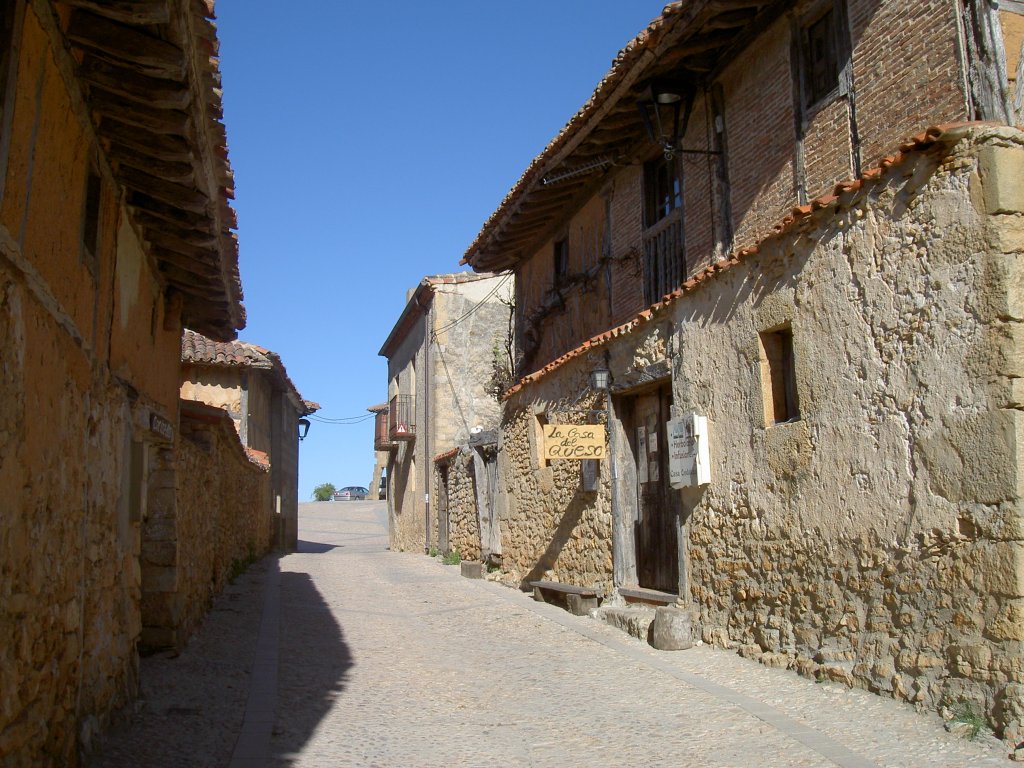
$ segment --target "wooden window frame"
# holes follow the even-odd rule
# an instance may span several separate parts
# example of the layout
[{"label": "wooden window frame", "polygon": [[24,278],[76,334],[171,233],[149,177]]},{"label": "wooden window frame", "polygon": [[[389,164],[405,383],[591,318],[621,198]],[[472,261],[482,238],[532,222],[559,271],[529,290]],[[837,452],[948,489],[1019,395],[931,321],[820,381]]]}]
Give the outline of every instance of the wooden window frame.
[{"label": "wooden window frame", "polygon": [[644,267],[643,286],[645,303],[649,305],[657,302],[665,295],[678,287],[687,278],[687,264],[685,248],[684,207],[684,182],[680,157],[659,157],[644,164],[643,181],[643,220],[644,224],[643,241]]}]

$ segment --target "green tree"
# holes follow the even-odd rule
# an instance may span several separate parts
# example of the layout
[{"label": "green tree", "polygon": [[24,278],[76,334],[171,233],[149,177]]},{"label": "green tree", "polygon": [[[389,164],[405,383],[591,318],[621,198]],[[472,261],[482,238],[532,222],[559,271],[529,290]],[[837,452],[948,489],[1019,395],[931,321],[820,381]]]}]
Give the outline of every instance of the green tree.
[{"label": "green tree", "polygon": [[314,487],[313,496],[316,501],[330,501],[336,489],[332,483],[325,483]]}]

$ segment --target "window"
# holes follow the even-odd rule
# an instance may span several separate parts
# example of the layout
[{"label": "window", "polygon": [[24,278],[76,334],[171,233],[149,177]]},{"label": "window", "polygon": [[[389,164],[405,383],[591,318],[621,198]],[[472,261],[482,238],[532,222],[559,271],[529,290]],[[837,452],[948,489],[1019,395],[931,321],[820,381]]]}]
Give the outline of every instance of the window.
[{"label": "window", "polygon": [[568,272],[568,260],[569,256],[568,243],[567,238],[554,242],[553,265],[553,284],[556,289],[564,285]]},{"label": "window", "polygon": [[836,90],[839,84],[839,53],[835,25],[836,15],[831,7],[825,13],[804,27],[801,40],[804,107],[809,109],[816,105]]},{"label": "window", "polygon": [[644,296],[647,304],[653,304],[680,285],[686,277],[685,243],[682,212],[683,196],[682,177],[677,159],[660,158],[646,164],[644,171]]},{"label": "window", "polygon": [[675,159],[660,158],[648,163],[645,168],[646,205],[645,210],[645,226],[651,227],[682,206],[682,186],[677,163]]},{"label": "window", "polygon": [[762,390],[766,423],[769,426],[799,419],[799,409],[795,373],[792,330],[788,326],[776,330],[760,333]]},{"label": "window", "polygon": [[5,184],[7,158],[11,138],[13,97],[15,86],[13,74],[16,69],[16,59],[18,54],[17,37],[15,32],[20,4],[19,0],[3,0],[0,4],[0,198],[2,198]]},{"label": "window", "polygon": [[99,261],[100,227],[100,208],[102,189],[101,178],[91,165],[87,177],[86,190],[83,217],[82,239],[84,260],[91,271],[95,272]]}]

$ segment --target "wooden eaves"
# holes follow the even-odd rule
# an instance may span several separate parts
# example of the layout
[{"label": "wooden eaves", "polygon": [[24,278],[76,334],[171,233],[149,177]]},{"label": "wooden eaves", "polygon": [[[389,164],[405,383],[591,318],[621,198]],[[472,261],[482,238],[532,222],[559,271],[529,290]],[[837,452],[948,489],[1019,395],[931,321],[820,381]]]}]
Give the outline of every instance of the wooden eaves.
[{"label": "wooden eaves", "polygon": [[246,323],[239,272],[235,214],[229,203],[235,194],[222,116],[218,47],[212,0],[33,0],[60,28],[74,64],[74,74],[113,175],[125,192],[125,202],[148,253],[152,256],[169,295],[180,295],[183,324],[219,341],[231,340]]},{"label": "wooden eaves", "polygon": [[[691,0],[670,3],[656,19],[620,52],[590,98],[530,166],[487,221],[461,261],[478,271],[502,271],[512,268],[555,234],[555,230],[599,188],[612,166],[640,161],[652,150],[636,103],[643,89],[656,78],[686,79],[698,87],[712,78],[776,18],[794,5],[793,0]],[[600,169],[553,183],[544,182],[596,163],[604,157],[614,160]]]}]

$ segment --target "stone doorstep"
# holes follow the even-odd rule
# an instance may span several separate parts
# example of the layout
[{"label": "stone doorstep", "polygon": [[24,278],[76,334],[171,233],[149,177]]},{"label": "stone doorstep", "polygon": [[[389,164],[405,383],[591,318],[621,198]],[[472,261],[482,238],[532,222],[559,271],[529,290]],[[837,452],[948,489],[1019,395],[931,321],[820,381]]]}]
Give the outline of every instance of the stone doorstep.
[{"label": "stone doorstep", "polygon": [[596,611],[595,617],[660,650],[684,650],[693,646],[693,630],[691,620],[687,613],[677,608],[668,606],[656,606],[640,603],[631,603],[624,607],[602,607]]},{"label": "stone doorstep", "polygon": [[483,579],[483,563],[480,561],[469,561],[464,560],[460,562],[461,576],[473,579]]}]

